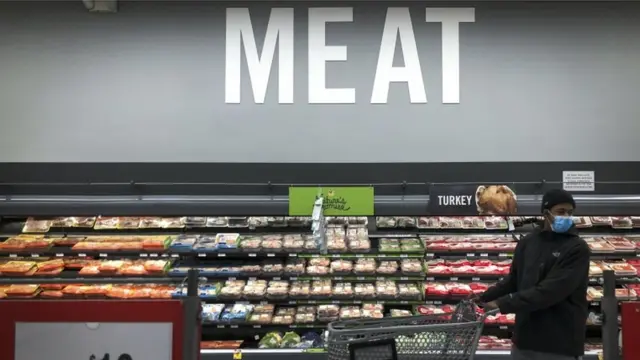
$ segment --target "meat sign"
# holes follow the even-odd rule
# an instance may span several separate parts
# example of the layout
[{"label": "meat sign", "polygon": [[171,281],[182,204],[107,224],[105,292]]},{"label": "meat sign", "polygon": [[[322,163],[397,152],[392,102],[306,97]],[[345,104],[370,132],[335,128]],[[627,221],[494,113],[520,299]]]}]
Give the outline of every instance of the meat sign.
[{"label": "meat sign", "polygon": [[[275,8],[271,10],[261,53],[258,49],[249,8],[228,8],[226,14],[225,85],[225,101],[230,104],[241,102],[241,81],[243,50],[245,55],[247,67],[255,103],[264,103],[277,46],[278,56],[278,103],[283,104],[294,104],[294,8]],[[410,12],[408,7],[391,7],[387,9],[379,48],[376,69],[370,94],[370,104],[387,104],[390,83],[407,83],[410,103],[427,103],[427,93]],[[327,62],[348,61],[348,48],[343,45],[326,45],[326,30],[330,23],[349,23],[354,21],[353,7],[336,7],[326,8],[310,7],[308,11],[308,42],[308,104],[355,104],[356,88],[328,88],[326,82]],[[442,103],[455,104],[460,102],[459,24],[475,22],[475,8],[426,8],[422,17],[427,22],[442,23]],[[405,63],[401,66],[393,66],[397,42],[400,41],[400,51]]]}]

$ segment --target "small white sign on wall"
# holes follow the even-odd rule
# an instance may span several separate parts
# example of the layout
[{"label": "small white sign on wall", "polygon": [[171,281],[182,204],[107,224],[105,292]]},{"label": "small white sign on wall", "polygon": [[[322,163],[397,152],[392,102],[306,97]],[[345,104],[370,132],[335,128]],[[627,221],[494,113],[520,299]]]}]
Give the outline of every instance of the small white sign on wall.
[{"label": "small white sign on wall", "polygon": [[563,171],[563,189],[567,191],[595,191],[595,171]]}]

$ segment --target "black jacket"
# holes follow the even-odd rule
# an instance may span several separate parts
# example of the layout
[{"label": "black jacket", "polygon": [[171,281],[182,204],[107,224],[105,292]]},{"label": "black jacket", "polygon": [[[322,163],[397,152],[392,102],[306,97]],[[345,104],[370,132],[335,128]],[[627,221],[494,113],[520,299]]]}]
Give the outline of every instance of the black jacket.
[{"label": "black jacket", "polygon": [[585,241],[578,236],[574,229],[567,233],[561,234],[538,229],[520,240],[516,248],[510,272],[508,276],[481,295],[481,302],[496,301],[502,314],[516,313],[516,320],[513,341],[518,349],[568,356],[583,356],[584,349],[588,303],[586,297],[588,281],[590,251]]}]

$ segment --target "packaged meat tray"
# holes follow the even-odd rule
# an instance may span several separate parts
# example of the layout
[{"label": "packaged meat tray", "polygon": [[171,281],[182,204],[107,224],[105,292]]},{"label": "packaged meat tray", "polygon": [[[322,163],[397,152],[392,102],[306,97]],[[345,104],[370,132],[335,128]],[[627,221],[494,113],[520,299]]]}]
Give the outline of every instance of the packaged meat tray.
[{"label": "packaged meat tray", "polygon": [[354,273],[357,275],[372,275],[376,273],[376,263],[375,259],[367,258],[361,258],[356,260],[354,267]]},{"label": "packaged meat tray", "polygon": [[181,222],[187,227],[205,227],[207,222],[207,218],[205,217],[183,217],[182,219],[181,217]]},{"label": "packaged meat tray", "polygon": [[401,251],[400,244],[400,240],[398,239],[386,238],[381,238],[379,241],[379,251],[382,252],[399,252]]},{"label": "packaged meat tray", "polygon": [[484,218],[484,224],[486,229],[508,229],[508,223],[505,217],[493,216],[489,216]]},{"label": "packaged meat tray", "polygon": [[283,236],[281,235],[267,235],[263,237],[262,242],[262,247],[263,251],[268,252],[278,252],[282,251],[283,247]]},{"label": "packaged meat tray", "polygon": [[422,261],[418,259],[403,259],[400,266],[401,268],[401,272],[405,275],[411,276],[416,275],[420,275],[424,273],[424,270]]},{"label": "packaged meat tray", "polygon": [[612,222],[611,221],[611,217],[591,217],[590,219],[593,226],[611,226]]},{"label": "packaged meat tray", "polygon": [[368,223],[368,218],[363,216],[360,216],[356,217],[349,217],[348,216],[347,221],[349,225],[357,225],[366,226]]},{"label": "packaged meat tray", "polygon": [[588,241],[587,244],[591,250],[593,252],[606,253],[613,252],[615,251],[615,247],[607,242],[602,240],[597,240],[595,241]]},{"label": "packaged meat tray", "polygon": [[311,324],[316,322],[316,315],[317,309],[313,306],[299,306],[296,310],[294,321],[297,324]]},{"label": "packaged meat tray", "polygon": [[268,226],[273,227],[285,227],[287,226],[287,222],[285,217],[268,217],[267,220]]},{"label": "packaged meat tray", "polygon": [[479,217],[464,217],[462,220],[462,227],[465,229],[484,229],[485,227],[485,223],[483,218]]},{"label": "packaged meat tray", "polygon": [[284,272],[285,276],[301,276],[305,274],[306,270],[305,265],[306,267],[306,261],[303,259],[293,258],[295,259],[288,259],[285,265]]},{"label": "packaged meat tray", "polygon": [[[311,285],[310,281],[292,281],[289,291],[289,297],[292,299],[308,299],[311,293]],[[329,290],[330,292],[330,287]]]},{"label": "packaged meat tray", "polygon": [[598,262],[590,261],[589,274],[589,276],[602,276],[605,269],[610,269],[607,267],[605,268],[602,264]]},{"label": "packaged meat tray", "polygon": [[273,315],[272,313],[259,313],[253,312],[250,316],[248,320],[249,323],[255,324],[259,324],[263,325],[272,323]]},{"label": "packaged meat tray", "polygon": [[640,216],[631,216],[630,218],[632,222],[633,227],[636,228],[640,227]]},{"label": "packaged meat tray", "polygon": [[201,341],[200,344],[200,348],[203,349],[238,349],[243,344],[243,340],[234,340],[230,341]]},{"label": "packaged meat tray", "polygon": [[231,249],[236,249],[240,238],[240,233],[218,233],[215,238],[216,247],[218,250]]},{"label": "packaged meat tray", "polygon": [[418,220],[418,228],[435,229],[439,228],[439,219],[436,217],[420,217]]},{"label": "packaged meat tray", "polygon": [[226,227],[228,226],[228,222],[226,217],[208,217],[205,224],[206,227],[212,227],[219,228]]},{"label": "packaged meat tray", "polygon": [[408,238],[406,239],[400,239],[400,251],[404,253],[421,252],[425,251],[422,242],[419,238]]},{"label": "packaged meat tray", "polygon": [[249,217],[227,217],[228,227],[231,228],[245,228],[249,227],[248,218]]},{"label": "packaged meat tray", "polygon": [[572,217],[573,222],[577,229],[578,228],[588,228],[593,226],[589,217],[574,217],[576,216]]},{"label": "packaged meat tray", "polygon": [[396,217],[396,227],[401,228],[415,228],[416,226],[416,219],[412,217]]},{"label": "packaged meat tray", "polygon": [[262,273],[267,276],[277,276],[282,275],[284,271],[284,267],[283,263],[279,260],[273,259],[269,259],[262,262]]},{"label": "packaged meat tray", "polygon": [[393,275],[397,273],[398,271],[398,262],[396,261],[380,261],[377,270],[376,268],[376,273],[383,275]]},{"label": "packaged meat tray", "polygon": [[51,220],[42,219],[28,218],[22,230],[23,233],[47,233],[50,229],[52,224]]},{"label": "packaged meat tray", "polygon": [[439,228],[444,229],[462,229],[463,227],[463,222],[461,218],[455,217],[439,217]]},{"label": "packaged meat tray", "polygon": [[393,217],[377,217],[376,220],[376,227],[381,228],[395,228],[396,226],[396,219]]},{"label": "packaged meat tray", "polygon": [[345,260],[341,259],[339,260],[333,260],[330,265],[330,273],[336,275],[348,275],[352,273],[353,269],[353,262],[349,260]]},{"label": "packaged meat tray", "polygon": [[616,298],[620,300],[631,300],[636,298],[637,296],[635,290],[627,288],[616,288],[615,291]]},{"label": "packaged meat tray", "polygon": [[393,281],[376,281],[376,290],[377,298],[382,299],[396,299],[398,296],[398,289],[396,283]]},{"label": "packaged meat tray", "polygon": [[362,316],[361,308],[360,308],[356,306],[345,306],[340,309],[340,314],[339,316],[341,320],[345,320],[361,318]]},{"label": "packaged meat tray", "polygon": [[611,226],[616,229],[632,229],[633,227],[633,223],[630,217],[611,217]]},{"label": "packaged meat tray", "polygon": [[36,296],[40,289],[39,285],[11,285],[6,289],[4,290],[4,294],[8,297],[32,297]]},{"label": "packaged meat tray", "polygon": [[339,237],[334,235],[332,236],[328,236],[327,239],[327,250],[332,253],[342,253],[346,251],[347,249],[347,243],[346,241],[343,237]]},{"label": "packaged meat tray", "polygon": [[383,305],[381,304],[366,303],[362,305],[362,314],[361,314],[363,318],[371,318],[380,319],[384,317],[383,313],[384,309]]},{"label": "packaged meat tray", "polygon": [[317,299],[326,299],[332,295],[332,284],[330,280],[318,280],[312,282],[310,297]]},{"label": "packaged meat tray", "polygon": [[253,309],[253,305],[245,304],[235,304],[226,307],[221,314],[219,321],[222,322],[246,322],[249,316]]},{"label": "packaged meat tray", "polygon": [[317,320],[323,322],[329,322],[338,320],[340,313],[340,308],[338,305],[330,304],[327,304],[318,306],[318,313]]},{"label": "packaged meat tray", "polygon": [[398,298],[406,300],[418,300],[422,298],[423,290],[419,288],[416,283],[401,283],[397,285],[398,293]]},{"label": "packaged meat tray", "polygon": [[606,262],[604,263],[608,268],[612,269],[617,276],[634,276],[637,274],[637,270],[631,265],[625,262]]},{"label": "packaged meat tray", "polygon": [[30,261],[8,261],[0,266],[0,274],[4,276],[29,276],[34,274],[37,270],[36,262]]},{"label": "packaged meat tray", "polygon": [[587,292],[587,297],[588,301],[599,301],[603,296],[602,287],[588,287]]},{"label": "packaged meat tray", "polygon": [[268,227],[269,226],[267,217],[249,217],[248,222],[249,228],[252,229]]},{"label": "packaged meat tray", "polygon": [[351,283],[343,282],[338,282],[334,284],[332,291],[332,296],[333,298],[342,299],[349,299],[353,298],[354,294],[354,292],[353,287]]},{"label": "packaged meat tray", "polygon": [[290,234],[284,235],[283,242],[283,247],[285,251],[290,252],[299,252],[304,250],[305,239],[302,235],[298,234]]},{"label": "packaged meat tray", "polygon": [[412,312],[408,310],[396,309],[391,309],[390,312],[390,316],[393,317],[408,317],[413,316]]},{"label": "packaged meat tray", "polygon": [[376,296],[376,289],[373,283],[356,283],[354,287],[354,297],[357,299],[374,299]]},{"label": "packaged meat tray", "polygon": [[628,240],[628,239],[621,237],[610,237],[606,238],[606,240],[607,244],[608,243],[613,247],[615,251],[635,251],[635,244]]},{"label": "packaged meat tray", "polygon": [[243,251],[252,253],[256,253],[261,251],[262,237],[258,236],[242,236],[238,244],[238,248]]},{"label": "packaged meat tray", "polygon": [[[242,298],[244,289],[247,284],[244,280],[228,280],[221,289],[218,294],[218,298],[225,300],[239,300]],[[253,289],[253,287],[249,289]]]},{"label": "packaged meat tray", "polygon": [[269,285],[266,291],[266,298],[272,300],[282,300],[287,298],[289,293],[289,283],[286,281],[278,281],[274,280],[269,282]]}]

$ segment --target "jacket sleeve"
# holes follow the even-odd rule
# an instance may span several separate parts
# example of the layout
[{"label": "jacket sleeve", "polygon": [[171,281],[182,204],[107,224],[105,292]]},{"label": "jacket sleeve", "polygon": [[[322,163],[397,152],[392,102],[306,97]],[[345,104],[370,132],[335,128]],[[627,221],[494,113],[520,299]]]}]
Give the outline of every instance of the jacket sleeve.
[{"label": "jacket sleeve", "polygon": [[480,301],[485,302],[495,301],[497,299],[517,291],[517,274],[518,262],[521,256],[522,250],[524,246],[524,242],[521,240],[516,247],[512,263],[509,274],[502,280],[491,287],[480,296]]},{"label": "jacket sleeve", "polygon": [[522,291],[509,294],[502,297],[497,300],[497,304],[500,309],[501,313],[530,312],[547,308],[563,300],[569,296],[580,286],[586,282],[588,278],[590,251],[586,243],[581,242],[581,244],[572,248],[559,259],[544,279],[535,286]]}]

